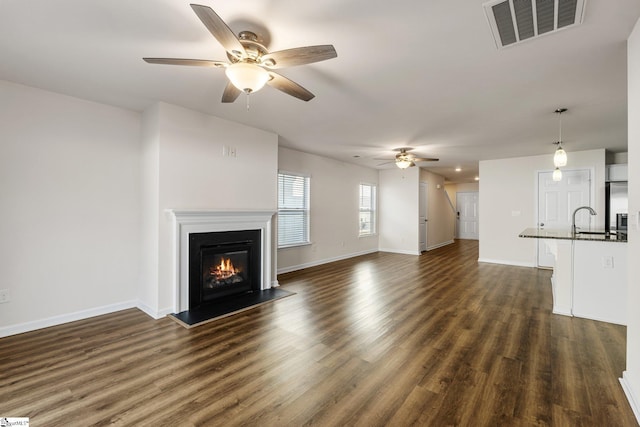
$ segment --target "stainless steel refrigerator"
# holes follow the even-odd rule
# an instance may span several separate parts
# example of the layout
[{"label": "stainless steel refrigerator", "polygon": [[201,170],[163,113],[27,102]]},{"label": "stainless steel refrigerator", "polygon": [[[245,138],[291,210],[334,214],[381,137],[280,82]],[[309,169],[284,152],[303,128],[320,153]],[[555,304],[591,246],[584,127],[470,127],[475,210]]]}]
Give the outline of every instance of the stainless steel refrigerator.
[{"label": "stainless steel refrigerator", "polygon": [[626,215],[628,212],[628,191],[627,182],[607,182],[605,187],[606,201],[605,223],[607,231],[622,231],[626,232],[626,221],[625,221],[625,229],[618,225],[619,219],[622,215],[626,219]]}]

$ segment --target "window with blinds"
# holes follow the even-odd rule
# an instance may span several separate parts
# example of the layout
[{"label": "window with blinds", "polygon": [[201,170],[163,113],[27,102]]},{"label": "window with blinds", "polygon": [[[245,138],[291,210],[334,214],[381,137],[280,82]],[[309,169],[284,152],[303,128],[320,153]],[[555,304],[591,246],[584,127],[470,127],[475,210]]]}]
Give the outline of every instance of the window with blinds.
[{"label": "window with blinds", "polygon": [[360,184],[359,195],[359,236],[364,236],[376,234],[376,186],[369,184]]},{"label": "window with blinds", "polygon": [[309,197],[310,177],[288,173],[278,173],[278,248],[302,245],[310,243],[309,234]]}]

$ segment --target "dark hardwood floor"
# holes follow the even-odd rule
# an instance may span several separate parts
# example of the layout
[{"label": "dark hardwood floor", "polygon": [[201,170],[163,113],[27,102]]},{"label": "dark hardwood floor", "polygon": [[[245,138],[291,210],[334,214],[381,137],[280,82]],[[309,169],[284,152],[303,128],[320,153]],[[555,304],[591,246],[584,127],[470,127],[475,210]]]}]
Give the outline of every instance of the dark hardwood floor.
[{"label": "dark hardwood floor", "polygon": [[460,241],[418,257],[385,253],[377,253],[279,276],[282,288],[298,294],[188,331],[167,318],[156,321],[135,309],[0,339],[0,416],[30,417],[31,426],[78,426],[101,425],[156,426],[258,425],[263,426],[409,426],[518,426],[541,425],[564,426],[636,426],[636,421],[617,380],[625,368],[626,327],[551,314],[550,271],[477,263],[478,246],[476,241]]}]

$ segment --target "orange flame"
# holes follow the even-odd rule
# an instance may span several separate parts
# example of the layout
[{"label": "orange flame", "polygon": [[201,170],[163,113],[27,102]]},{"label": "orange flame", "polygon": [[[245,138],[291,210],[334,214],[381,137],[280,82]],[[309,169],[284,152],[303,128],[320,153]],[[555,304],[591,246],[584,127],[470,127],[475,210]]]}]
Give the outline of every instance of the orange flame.
[{"label": "orange flame", "polygon": [[230,258],[226,259],[222,258],[220,264],[214,267],[210,267],[210,275],[215,276],[216,280],[223,280],[233,276],[240,273],[240,269],[236,269],[233,265]]}]

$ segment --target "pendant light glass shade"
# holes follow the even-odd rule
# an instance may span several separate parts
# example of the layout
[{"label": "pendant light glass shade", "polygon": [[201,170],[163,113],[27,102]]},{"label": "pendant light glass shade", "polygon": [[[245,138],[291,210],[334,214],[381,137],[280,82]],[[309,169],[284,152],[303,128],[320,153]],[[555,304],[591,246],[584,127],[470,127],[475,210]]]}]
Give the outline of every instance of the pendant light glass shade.
[{"label": "pendant light glass shade", "polygon": [[248,94],[260,90],[270,78],[268,72],[260,66],[254,64],[243,62],[239,62],[230,65],[226,68],[225,73],[233,85],[240,90]]},{"label": "pendant light glass shade", "polygon": [[552,177],[553,181],[555,181],[557,182],[562,180],[562,173],[561,171],[557,166],[553,173]]},{"label": "pendant light glass shade", "polygon": [[557,168],[566,166],[567,162],[567,153],[562,147],[561,143],[558,143],[558,147],[554,155],[554,166]]},{"label": "pendant light glass shade", "polygon": [[565,108],[559,108],[554,111],[554,113],[558,114],[559,126],[559,136],[558,141],[554,143],[558,146],[554,155],[553,159],[556,170],[554,173],[554,181],[555,179],[555,174],[557,171],[560,175],[560,178],[557,179],[557,181],[561,181],[561,173],[558,168],[566,166],[567,162],[567,155],[566,151],[562,148],[562,127],[561,114],[568,110]]}]

